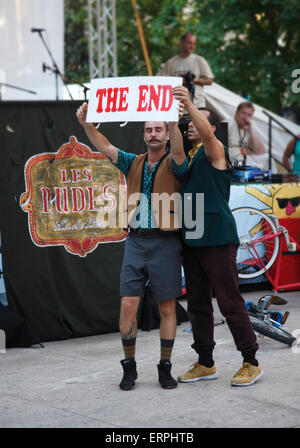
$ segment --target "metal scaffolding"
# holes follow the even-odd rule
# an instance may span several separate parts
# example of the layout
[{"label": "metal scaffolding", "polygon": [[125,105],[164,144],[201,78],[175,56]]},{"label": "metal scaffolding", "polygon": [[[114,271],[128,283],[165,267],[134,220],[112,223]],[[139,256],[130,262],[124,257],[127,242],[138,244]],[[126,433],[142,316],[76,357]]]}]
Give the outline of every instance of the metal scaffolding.
[{"label": "metal scaffolding", "polygon": [[89,46],[89,59],[90,79],[105,77],[114,77],[118,76],[117,74],[116,21],[115,4],[115,0],[88,0],[88,24]]}]

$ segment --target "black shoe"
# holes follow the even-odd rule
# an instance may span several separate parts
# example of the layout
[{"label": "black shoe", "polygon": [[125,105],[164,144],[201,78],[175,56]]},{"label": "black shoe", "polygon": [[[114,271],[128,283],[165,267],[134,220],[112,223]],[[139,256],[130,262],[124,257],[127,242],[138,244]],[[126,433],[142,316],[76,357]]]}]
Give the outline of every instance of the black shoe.
[{"label": "black shoe", "polygon": [[176,388],[177,387],[177,383],[175,379],[171,376],[171,369],[172,365],[170,361],[162,360],[161,359],[160,364],[157,365],[159,377],[159,381],[162,387],[168,389]]},{"label": "black shoe", "polygon": [[120,361],[124,371],[123,376],[123,377],[119,386],[122,390],[129,390],[133,388],[135,384],[135,380],[137,379],[136,362],[135,360],[131,359],[125,359]]}]

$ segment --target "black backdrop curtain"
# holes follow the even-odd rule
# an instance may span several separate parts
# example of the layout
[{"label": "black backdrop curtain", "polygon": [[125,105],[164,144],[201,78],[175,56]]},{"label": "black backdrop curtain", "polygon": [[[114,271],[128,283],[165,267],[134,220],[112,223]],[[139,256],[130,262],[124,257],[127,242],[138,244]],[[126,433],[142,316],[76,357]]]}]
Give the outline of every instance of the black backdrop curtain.
[{"label": "black backdrop curtain", "polygon": [[[78,141],[88,146],[94,151],[76,117],[76,110],[83,103],[79,101],[14,102],[0,102],[0,206],[3,270],[8,303],[9,307],[22,316],[32,327],[42,341],[57,340],[117,331],[120,301],[119,292],[119,276],[125,242],[100,244],[95,250],[84,258],[70,254],[63,246],[39,247],[32,242],[28,227],[28,216],[21,208],[19,202],[21,193],[25,192],[24,167],[28,159],[35,154],[55,152],[74,135]],[[123,127],[116,123],[100,124],[100,131],[117,147],[138,154],[145,151],[141,123],[129,123]]]}]

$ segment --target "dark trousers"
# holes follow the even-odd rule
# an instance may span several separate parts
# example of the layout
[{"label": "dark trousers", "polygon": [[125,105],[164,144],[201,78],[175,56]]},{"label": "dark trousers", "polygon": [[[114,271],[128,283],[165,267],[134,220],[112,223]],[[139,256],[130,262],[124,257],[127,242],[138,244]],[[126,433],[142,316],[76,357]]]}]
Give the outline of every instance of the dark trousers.
[{"label": "dark trousers", "polygon": [[253,330],[245,304],[239,290],[238,275],[236,264],[237,245],[230,245],[206,247],[196,246],[192,247],[183,244],[183,261],[187,291],[188,311],[193,332],[194,342],[192,346],[197,353],[204,356],[213,351],[215,345],[214,338],[214,324],[212,300],[212,289],[213,287],[220,311],[225,318],[234,339],[237,349],[242,352],[243,356],[250,354],[254,356],[258,348],[255,334]]}]

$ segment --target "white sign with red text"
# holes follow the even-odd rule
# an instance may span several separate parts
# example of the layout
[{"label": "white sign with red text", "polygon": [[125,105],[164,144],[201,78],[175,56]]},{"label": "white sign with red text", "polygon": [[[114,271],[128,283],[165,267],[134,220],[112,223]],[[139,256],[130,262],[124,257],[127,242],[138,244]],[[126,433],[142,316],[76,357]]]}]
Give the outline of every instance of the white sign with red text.
[{"label": "white sign with red text", "polygon": [[120,122],[153,121],[178,121],[178,113],[179,101],[174,98],[171,91],[174,87],[182,85],[182,77],[166,77],[156,76],[154,77],[135,77],[103,78],[93,79],[91,82],[91,88],[86,122]]}]

